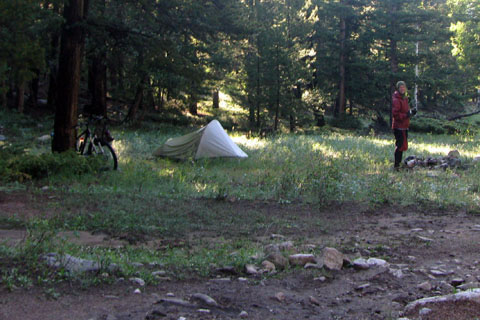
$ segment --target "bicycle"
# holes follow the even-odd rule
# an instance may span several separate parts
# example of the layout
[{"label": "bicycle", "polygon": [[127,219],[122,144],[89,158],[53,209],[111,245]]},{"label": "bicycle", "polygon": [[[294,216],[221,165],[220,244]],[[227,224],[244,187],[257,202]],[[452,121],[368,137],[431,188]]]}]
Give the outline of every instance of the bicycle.
[{"label": "bicycle", "polygon": [[[87,121],[85,130],[77,136],[76,143],[76,150],[80,155],[87,156],[95,156],[103,160],[102,170],[117,170],[118,164],[117,156],[111,144],[114,139],[111,135],[107,128],[107,124],[103,116],[97,116],[91,115]],[[90,128],[91,125],[97,125],[93,133]]]}]

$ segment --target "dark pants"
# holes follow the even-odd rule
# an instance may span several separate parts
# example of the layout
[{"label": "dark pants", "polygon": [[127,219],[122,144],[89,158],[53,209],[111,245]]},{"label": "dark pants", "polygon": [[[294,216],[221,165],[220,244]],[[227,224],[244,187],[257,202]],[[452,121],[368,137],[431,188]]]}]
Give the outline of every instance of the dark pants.
[{"label": "dark pants", "polygon": [[395,162],[394,163],[394,167],[397,168],[399,167],[401,162],[402,162],[403,151],[405,150],[406,151],[405,147],[406,139],[408,139],[408,130],[405,130],[395,129],[393,130],[396,142],[395,143],[396,147],[395,149],[394,158]]}]

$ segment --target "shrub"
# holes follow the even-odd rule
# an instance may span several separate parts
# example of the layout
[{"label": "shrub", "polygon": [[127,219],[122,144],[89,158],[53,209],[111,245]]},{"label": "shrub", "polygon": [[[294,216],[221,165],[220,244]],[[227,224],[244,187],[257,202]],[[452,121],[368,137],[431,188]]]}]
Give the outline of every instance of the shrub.
[{"label": "shrub", "polygon": [[364,126],[363,125],[360,119],[353,116],[345,115],[341,115],[341,116],[328,119],[327,120],[328,123],[333,127],[335,127],[343,129],[351,129],[356,130],[360,129]]}]

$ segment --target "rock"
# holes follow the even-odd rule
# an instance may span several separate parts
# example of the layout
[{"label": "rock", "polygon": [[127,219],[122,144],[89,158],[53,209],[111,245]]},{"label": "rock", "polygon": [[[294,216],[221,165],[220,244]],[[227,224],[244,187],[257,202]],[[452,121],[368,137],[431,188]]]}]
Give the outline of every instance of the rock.
[{"label": "rock", "polygon": [[111,314],[108,314],[105,319],[106,320],[116,320],[119,319],[115,316]]},{"label": "rock", "polygon": [[421,236],[417,236],[418,239],[422,241],[428,242],[432,242],[433,240],[433,239],[426,237]]},{"label": "rock", "polygon": [[294,243],[291,241],[287,241],[280,243],[278,246],[280,250],[293,250],[294,248]]},{"label": "rock", "polygon": [[353,261],[353,267],[358,270],[366,270],[370,268],[370,265],[368,264],[366,259],[362,258],[358,258]]},{"label": "rock", "polygon": [[326,281],[326,277],[325,276],[321,276],[313,279],[315,281],[324,282]]},{"label": "rock", "polygon": [[473,290],[459,292],[459,293],[442,296],[430,297],[417,300],[410,303],[406,306],[404,311],[406,315],[418,307],[422,307],[425,305],[446,304],[444,303],[453,302],[470,301],[476,303],[480,300],[480,289],[471,289]]},{"label": "rock", "polygon": [[[101,266],[99,262],[79,258],[66,254],[63,256],[61,256],[56,253],[50,253],[42,257],[46,262],[48,266],[55,268],[63,267],[67,271],[71,273],[97,272],[101,270]],[[109,268],[113,266],[113,263]]]},{"label": "rock", "polygon": [[424,230],[421,228],[413,228],[415,229],[411,229],[410,232],[420,232]]},{"label": "rock", "polygon": [[212,312],[208,309],[198,309],[197,312],[207,314],[211,313]]},{"label": "rock", "polygon": [[245,311],[241,311],[238,316],[239,318],[244,319],[248,318],[248,313]]},{"label": "rock", "polygon": [[275,294],[275,299],[280,302],[284,302],[286,299],[286,297],[284,293],[283,292],[279,292]]},{"label": "rock", "polygon": [[480,287],[480,284],[478,283],[465,283],[456,287],[457,289],[464,290],[468,290],[475,289]]},{"label": "rock", "polygon": [[447,157],[451,158],[455,158],[456,159],[460,158],[460,154],[458,150],[453,150],[449,152],[447,156]]},{"label": "rock", "polygon": [[133,262],[131,263],[130,264],[130,265],[136,268],[143,268],[144,266],[144,264],[142,263],[137,262]]},{"label": "rock", "polygon": [[37,141],[42,142],[47,142],[51,140],[51,136],[49,135],[43,135],[39,137],[38,136]]},{"label": "rock", "polygon": [[474,163],[480,162],[480,156],[476,156],[473,160]]},{"label": "rock", "polygon": [[155,309],[148,313],[145,319],[146,320],[154,320],[159,318],[160,317],[167,317],[168,314],[163,310]]},{"label": "rock", "polygon": [[143,279],[135,277],[131,277],[133,278],[129,278],[129,282],[130,281],[140,286],[145,286],[145,281]]},{"label": "rock", "polygon": [[266,260],[262,262],[262,267],[268,272],[272,272],[276,270],[275,265],[271,262],[267,260]]},{"label": "rock", "polygon": [[184,317],[180,317],[176,320],[188,320]]},{"label": "rock", "polygon": [[248,279],[243,277],[239,277],[238,280],[238,281],[243,282],[247,282],[248,280]]},{"label": "rock", "polygon": [[440,269],[433,269],[429,271],[431,272],[430,273],[434,276],[447,276],[453,273],[452,271],[447,271]]},{"label": "rock", "polygon": [[[294,265],[303,266],[308,263],[315,263],[315,258],[313,254],[295,254],[289,256],[289,260],[290,264]],[[343,260],[342,258],[342,262],[343,264]]]},{"label": "rock", "polygon": [[0,141],[6,141],[6,137],[4,135],[0,135]]},{"label": "rock", "polygon": [[317,248],[318,247],[314,244],[306,244],[302,247],[306,250],[313,250]]},{"label": "rock", "polygon": [[272,262],[278,270],[279,269],[285,269],[289,264],[289,263],[288,259],[283,256],[280,252],[273,252],[267,256],[267,260]]},{"label": "rock", "polygon": [[410,160],[406,163],[407,165],[407,167],[412,168],[416,165],[416,160]]},{"label": "rock", "polygon": [[323,266],[325,266],[321,263],[307,263],[306,265],[305,263],[304,269],[323,269]]},{"label": "rock", "polygon": [[430,313],[432,310],[428,308],[422,308],[421,310],[420,308],[419,314],[420,316],[424,316]]},{"label": "rock", "polygon": [[382,259],[376,258],[369,258],[367,261],[370,267],[383,267],[387,268],[389,267],[389,263]]},{"label": "rock", "polygon": [[422,283],[417,286],[417,288],[418,288],[422,290],[427,292],[432,290],[432,286],[430,282],[428,281],[426,281]]},{"label": "rock", "polygon": [[246,265],[245,266],[245,272],[250,275],[254,275],[258,274],[258,271],[256,266],[252,264],[248,264]]},{"label": "rock", "polygon": [[166,275],[166,271],[162,270],[160,270],[152,272],[152,276],[164,276]]},{"label": "rock", "polygon": [[218,307],[218,303],[212,298],[209,296],[205,294],[200,293],[196,293],[192,295],[192,299],[196,300],[205,305],[213,307]]},{"label": "rock", "polygon": [[354,288],[356,289],[354,290],[361,291],[365,289],[370,287],[371,285],[370,283],[366,283],[361,285],[360,285]]},{"label": "rock", "polygon": [[340,252],[334,248],[325,247],[323,251],[323,255],[322,256],[324,265],[327,269],[332,270],[341,270],[343,265],[344,257],[344,255]]},{"label": "rock", "polygon": [[310,303],[314,304],[315,305],[320,306],[320,301],[314,297],[313,296],[309,296],[309,299]]},{"label": "rock", "polygon": [[137,289],[134,290],[134,294],[141,294],[141,290],[137,288]]},{"label": "rock", "polygon": [[169,292],[165,295],[168,297],[175,297],[175,294],[171,292]]},{"label": "rock", "polygon": [[285,236],[278,234],[271,234],[270,238],[273,239],[283,239],[281,240],[285,239]]},{"label": "rock", "polygon": [[278,244],[270,244],[266,246],[265,246],[264,250],[267,255],[270,254],[276,253],[280,253],[280,248]]},{"label": "rock", "polygon": [[455,278],[450,281],[450,284],[455,287],[462,285],[465,281],[464,279],[460,278]]},{"label": "rock", "polygon": [[401,269],[389,269],[389,273],[391,274],[395,277],[399,279],[403,278],[404,275]]},{"label": "rock", "polygon": [[194,308],[198,307],[198,306],[187,301],[181,299],[167,298],[163,298],[165,299],[161,299],[155,303],[158,304],[163,304],[176,305],[188,308]]}]

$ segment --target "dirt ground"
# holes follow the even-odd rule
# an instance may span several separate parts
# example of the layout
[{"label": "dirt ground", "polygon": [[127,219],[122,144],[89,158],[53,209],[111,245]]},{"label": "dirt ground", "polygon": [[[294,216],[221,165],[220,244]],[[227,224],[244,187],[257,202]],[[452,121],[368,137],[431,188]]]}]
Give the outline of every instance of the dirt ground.
[{"label": "dirt ground", "polygon": [[[0,320],[57,319],[119,319],[240,319],[361,319],[396,319],[403,316],[419,320],[418,309],[407,315],[402,314],[406,304],[420,298],[448,294],[461,290],[480,287],[480,257],[479,253],[480,217],[459,211],[420,210],[412,207],[406,208],[388,206],[370,211],[353,205],[344,206],[336,206],[321,212],[323,221],[331,227],[317,231],[314,225],[301,233],[285,234],[285,240],[322,247],[333,246],[351,258],[360,257],[375,257],[387,260],[390,267],[373,267],[367,270],[358,270],[351,268],[323,273],[318,270],[297,269],[274,276],[218,275],[211,278],[186,281],[165,281],[158,285],[141,288],[141,293],[133,293],[138,287],[127,281],[120,281],[115,285],[82,289],[65,285],[57,289],[61,296],[50,300],[42,288],[20,289],[9,292],[0,287]],[[458,302],[440,306],[427,306],[433,310],[421,319],[480,319],[480,304]],[[36,216],[36,205],[18,194],[9,195],[3,194],[0,198],[0,218],[22,212],[22,217]],[[119,246],[123,242],[103,236],[83,233],[75,240],[88,245]],[[293,204],[280,206],[272,204],[273,208],[266,208],[273,216],[301,212],[308,215],[308,208]],[[24,236],[24,231],[3,228],[0,232],[0,238],[14,244]],[[191,296],[196,293],[206,294],[216,300],[218,307],[199,305]],[[256,205],[238,202],[230,204],[233,210]],[[459,277],[464,282],[461,288],[455,288],[450,283]],[[257,235],[260,242],[265,238]]]}]

